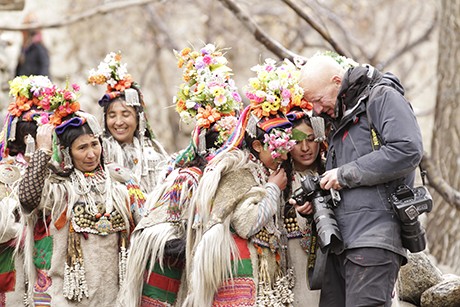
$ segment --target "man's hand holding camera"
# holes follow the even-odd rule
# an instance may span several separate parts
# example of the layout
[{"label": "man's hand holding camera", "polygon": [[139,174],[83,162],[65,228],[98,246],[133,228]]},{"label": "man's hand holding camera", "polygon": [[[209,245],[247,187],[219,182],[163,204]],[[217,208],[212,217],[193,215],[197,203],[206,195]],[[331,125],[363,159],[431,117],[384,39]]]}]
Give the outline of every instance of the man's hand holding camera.
[{"label": "man's hand holding camera", "polygon": [[338,168],[334,168],[325,172],[321,177],[320,185],[322,189],[327,190],[333,189],[336,190],[341,190],[342,188],[338,180]]}]

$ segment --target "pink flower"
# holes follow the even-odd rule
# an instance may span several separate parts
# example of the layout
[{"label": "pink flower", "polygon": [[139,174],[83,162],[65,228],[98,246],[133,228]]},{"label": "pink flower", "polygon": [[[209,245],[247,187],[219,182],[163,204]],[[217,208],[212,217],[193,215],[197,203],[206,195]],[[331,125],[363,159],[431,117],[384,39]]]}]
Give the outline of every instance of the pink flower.
[{"label": "pink flower", "polygon": [[210,65],[212,61],[212,57],[208,55],[207,55],[203,57],[203,62],[207,65],[209,66]]},{"label": "pink flower", "polygon": [[291,92],[287,89],[283,89],[282,93],[281,94],[282,97],[286,99],[291,97]]},{"label": "pink flower", "polygon": [[65,100],[72,100],[73,96],[72,92],[68,91],[64,91],[64,95],[63,95]]},{"label": "pink flower", "polygon": [[235,101],[237,102],[241,102],[242,100],[241,95],[240,97],[239,93],[235,92],[232,92],[232,96]]},{"label": "pink flower", "polygon": [[48,96],[44,97],[41,101],[41,107],[45,110],[49,110],[50,108],[50,98],[51,97]]},{"label": "pink flower", "polygon": [[78,84],[74,83],[73,82],[72,87],[74,91],[79,91],[80,90],[80,86]]},{"label": "pink flower", "polygon": [[40,124],[45,125],[43,124],[48,124],[49,120],[49,118],[48,114],[41,114],[40,118],[39,120]]}]

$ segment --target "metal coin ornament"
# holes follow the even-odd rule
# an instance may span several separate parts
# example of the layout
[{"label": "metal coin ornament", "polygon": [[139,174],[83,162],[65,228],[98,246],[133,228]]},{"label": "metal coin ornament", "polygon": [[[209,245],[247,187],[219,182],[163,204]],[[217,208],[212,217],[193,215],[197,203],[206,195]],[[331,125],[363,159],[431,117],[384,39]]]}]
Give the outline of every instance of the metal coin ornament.
[{"label": "metal coin ornament", "polygon": [[100,221],[96,222],[95,227],[99,234],[100,235],[105,236],[109,234],[112,230],[112,223],[108,220],[106,216],[102,216],[99,220]]}]

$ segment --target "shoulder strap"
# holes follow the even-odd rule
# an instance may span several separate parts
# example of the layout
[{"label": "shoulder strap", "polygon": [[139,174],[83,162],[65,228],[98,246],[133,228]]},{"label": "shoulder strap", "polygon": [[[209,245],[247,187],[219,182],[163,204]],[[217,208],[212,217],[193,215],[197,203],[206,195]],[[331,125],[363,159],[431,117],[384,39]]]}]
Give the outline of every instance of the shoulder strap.
[{"label": "shoulder strap", "polygon": [[369,94],[365,102],[366,112],[370,132],[371,144],[373,150],[378,150],[384,142],[381,136],[373,124],[372,119],[370,115],[368,107],[368,103],[371,98],[373,91],[372,91],[376,86],[373,87],[369,89]]}]

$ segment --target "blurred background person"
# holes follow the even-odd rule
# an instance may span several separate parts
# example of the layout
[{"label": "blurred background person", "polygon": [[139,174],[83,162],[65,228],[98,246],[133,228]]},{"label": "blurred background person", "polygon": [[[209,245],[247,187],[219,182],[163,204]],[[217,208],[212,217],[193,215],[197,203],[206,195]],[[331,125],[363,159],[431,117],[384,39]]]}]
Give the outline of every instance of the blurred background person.
[{"label": "blurred background person", "polygon": [[[28,29],[22,31],[23,40],[15,72],[15,76],[26,75],[26,76],[33,75],[39,75],[50,76],[49,68],[50,66],[50,59],[48,50],[44,44],[42,38],[42,32],[38,29]],[[25,16],[23,23],[24,26],[32,26],[38,24],[38,19],[34,13],[30,13]]]}]

